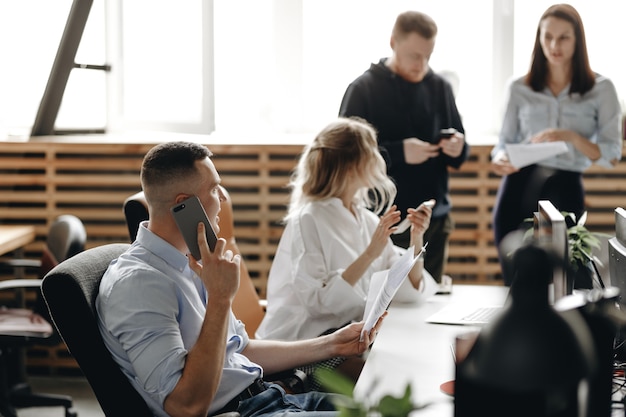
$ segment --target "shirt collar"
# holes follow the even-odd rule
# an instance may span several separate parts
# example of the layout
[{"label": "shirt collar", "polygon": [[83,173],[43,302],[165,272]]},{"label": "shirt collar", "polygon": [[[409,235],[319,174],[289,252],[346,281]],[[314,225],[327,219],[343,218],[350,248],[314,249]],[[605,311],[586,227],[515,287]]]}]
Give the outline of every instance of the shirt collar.
[{"label": "shirt collar", "polygon": [[164,260],[168,264],[177,270],[182,271],[188,266],[188,258],[169,243],[155,234],[147,228],[148,221],[145,221],[140,224],[136,240],[139,244],[155,255]]}]

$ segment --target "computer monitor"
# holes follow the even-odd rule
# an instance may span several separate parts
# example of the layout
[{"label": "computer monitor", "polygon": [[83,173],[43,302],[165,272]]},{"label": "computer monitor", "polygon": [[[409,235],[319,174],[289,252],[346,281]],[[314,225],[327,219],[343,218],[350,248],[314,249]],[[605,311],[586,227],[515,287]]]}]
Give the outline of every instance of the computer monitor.
[{"label": "computer monitor", "polygon": [[554,269],[553,282],[550,286],[550,300],[552,304],[572,292],[568,289],[567,280],[568,247],[567,232],[567,228],[564,217],[558,209],[548,200],[540,200],[538,203],[538,211],[534,213],[533,224],[533,233],[534,237],[539,244],[554,253],[560,260]]},{"label": "computer monitor", "polygon": [[608,243],[609,259],[609,267],[610,281],[611,285],[619,288],[620,292],[618,299],[622,308],[626,308],[626,210],[620,207],[615,209],[615,231],[616,235],[610,239]]}]

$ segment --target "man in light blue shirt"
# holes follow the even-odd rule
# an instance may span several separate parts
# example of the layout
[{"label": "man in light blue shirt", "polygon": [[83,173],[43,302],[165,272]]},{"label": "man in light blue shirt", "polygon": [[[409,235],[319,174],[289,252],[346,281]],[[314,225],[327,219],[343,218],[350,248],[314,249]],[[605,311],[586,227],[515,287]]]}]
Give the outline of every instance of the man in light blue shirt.
[{"label": "man in light blue shirt", "polygon": [[241,322],[235,318],[230,307],[239,285],[240,257],[225,249],[225,241],[219,238],[212,253],[208,248],[202,222],[198,226],[198,240],[202,255],[202,262],[186,255],[188,248],[170,212],[170,207],[193,195],[198,196],[216,233],[218,226],[220,203],[224,198],[219,186],[220,178],[210,158],[211,152],[204,146],[186,142],[171,142],[155,146],[144,158],[141,175],[142,186],[149,206],[150,220],[140,226],[135,243],[111,265],[102,280],[96,303],[101,333],[115,360],[156,416],[204,416],[225,411],[237,411],[243,416],[273,415],[290,411],[305,412],[305,416],[336,414],[327,394],[315,392],[288,396],[280,386],[262,381],[263,373],[273,373],[337,356],[360,355],[367,349],[378,326],[360,340],[362,323],[355,323],[327,336],[296,342],[250,340]]}]

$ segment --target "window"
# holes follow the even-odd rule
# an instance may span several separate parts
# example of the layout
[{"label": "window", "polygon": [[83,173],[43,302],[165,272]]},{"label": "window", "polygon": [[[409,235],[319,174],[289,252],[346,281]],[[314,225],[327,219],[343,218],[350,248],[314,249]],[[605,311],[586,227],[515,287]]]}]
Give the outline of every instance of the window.
[{"label": "window", "polygon": [[152,129],[207,134],[214,130],[213,99],[212,2],[199,0],[174,1],[170,0],[110,0],[107,17],[110,48],[109,59],[112,65],[110,100],[109,104],[110,126],[113,130],[140,129]]},{"label": "window", "polygon": [[[505,84],[511,76],[525,73],[529,64],[538,18],[553,1],[542,0],[528,1],[501,0],[470,2],[463,0],[389,0],[193,0],[178,2],[169,0],[95,0],[76,60],[81,63],[113,65],[110,74],[94,71],[74,71],[69,81],[57,123],[60,127],[107,126],[109,130],[158,129],[197,133],[215,132],[229,137],[244,136],[253,141],[263,141],[275,134],[314,133],[336,115],[347,84],[368,68],[369,64],[389,55],[389,36],[397,13],[411,8],[429,13],[440,26],[431,66],[437,71],[446,71],[458,80],[457,103],[465,122],[469,143],[493,143],[500,126]],[[23,0],[0,3],[1,36],[12,41],[0,43],[0,52],[5,59],[0,72],[0,125],[12,131],[27,132],[33,122],[72,0]],[[572,0],[584,21],[592,69],[613,79],[622,100],[626,97],[626,55],[619,53],[624,31],[620,20],[626,13],[626,2]]]},{"label": "window", "polygon": [[[0,15],[2,19],[0,26],[0,35],[5,41],[0,44],[0,53],[3,58],[0,73],[0,139],[4,131],[19,136],[28,135],[38,109],[59,44],[72,3],[72,0],[21,0],[17,1],[0,2]],[[62,129],[91,128],[101,128],[106,126],[106,74],[102,71],[75,69],[70,75],[57,119],[57,127]],[[97,1],[93,4],[76,57],[76,62],[83,64],[105,64],[104,15],[103,3]]]}]

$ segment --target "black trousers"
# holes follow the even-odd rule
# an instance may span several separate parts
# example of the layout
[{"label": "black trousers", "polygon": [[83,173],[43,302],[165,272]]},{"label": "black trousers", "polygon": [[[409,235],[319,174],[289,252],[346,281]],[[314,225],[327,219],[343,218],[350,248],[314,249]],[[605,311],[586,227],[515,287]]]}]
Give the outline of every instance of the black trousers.
[{"label": "black trousers", "polygon": [[559,170],[532,165],[521,169],[516,173],[503,177],[497,195],[493,213],[493,222],[494,240],[498,249],[499,259],[505,284],[510,285],[513,278],[513,272],[507,259],[508,247],[502,247],[503,240],[513,232],[531,227],[533,222],[525,223],[525,219],[532,219],[533,213],[537,211],[539,200],[550,200],[559,211],[573,212],[578,220],[584,211],[584,191],[581,172]]}]

